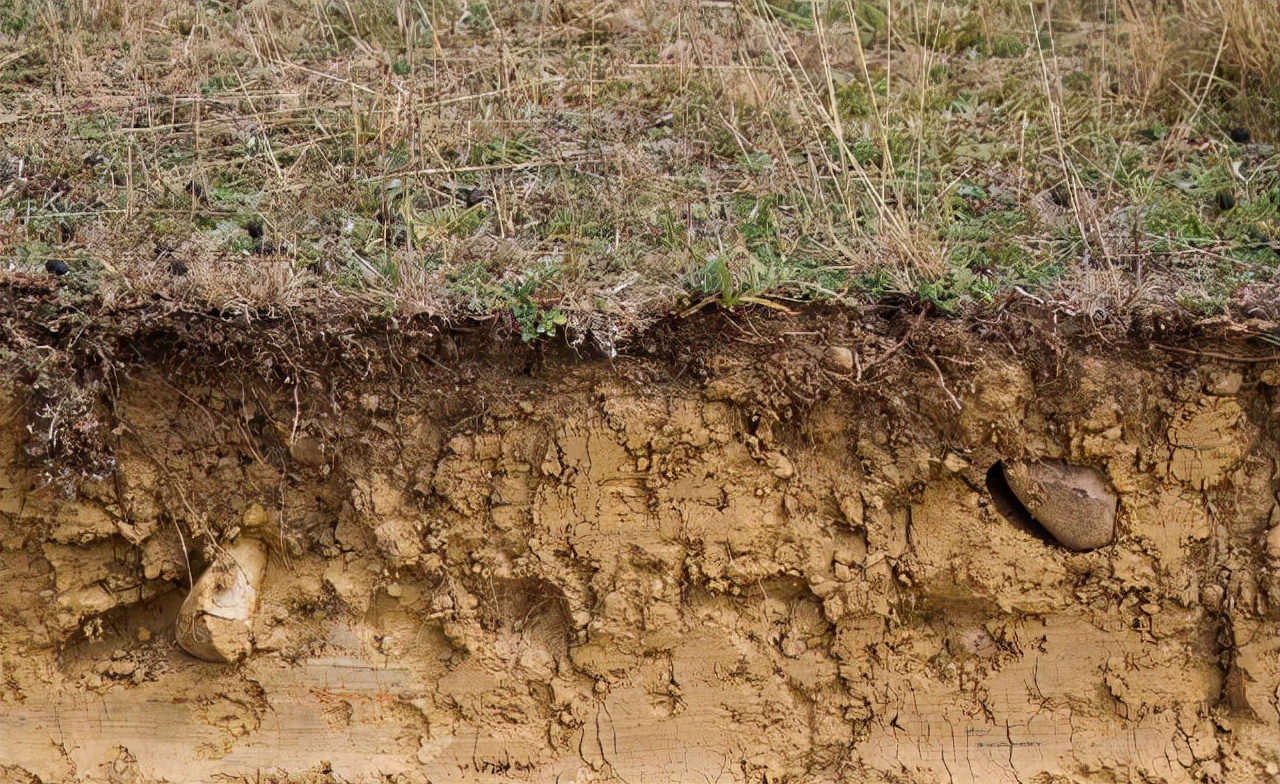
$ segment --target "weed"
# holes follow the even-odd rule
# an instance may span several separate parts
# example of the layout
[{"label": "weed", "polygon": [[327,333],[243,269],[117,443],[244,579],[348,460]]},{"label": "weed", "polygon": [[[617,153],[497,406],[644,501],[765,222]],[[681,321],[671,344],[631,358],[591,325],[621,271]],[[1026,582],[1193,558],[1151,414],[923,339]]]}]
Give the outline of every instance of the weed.
[{"label": "weed", "polygon": [[783,311],[787,308],[765,296],[775,289],[778,278],[766,263],[754,255],[722,250],[709,254],[702,265],[691,270],[688,278],[690,286],[701,299],[692,310],[697,310],[712,304],[728,309],[733,309],[745,304],[758,305]]}]

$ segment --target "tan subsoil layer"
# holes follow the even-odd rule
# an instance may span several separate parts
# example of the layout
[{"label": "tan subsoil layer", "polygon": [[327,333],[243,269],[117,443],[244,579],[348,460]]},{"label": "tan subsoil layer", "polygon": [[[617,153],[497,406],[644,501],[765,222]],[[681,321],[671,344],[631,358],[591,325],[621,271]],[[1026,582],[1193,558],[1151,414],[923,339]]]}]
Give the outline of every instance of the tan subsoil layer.
[{"label": "tan subsoil layer", "polygon": [[[176,345],[147,351],[115,380],[109,444],[116,470],[94,480],[59,471],[59,458],[29,456],[30,430],[46,425],[20,385],[0,392],[0,781],[895,781],[1267,781],[1280,769],[1280,579],[1264,545],[1279,520],[1277,367],[1109,346],[1065,348],[900,325],[879,337],[818,315],[794,320],[713,318],[667,334],[653,356],[605,361],[483,347],[464,335],[436,335],[431,356],[361,354],[274,373],[187,355]],[[1121,494],[1116,543],[1076,554],[995,512],[985,476],[997,460],[1055,457],[1101,469]],[[234,536],[263,536],[272,548],[250,659],[234,666],[202,663],[176,648],[172,623],[192,577]]]}]

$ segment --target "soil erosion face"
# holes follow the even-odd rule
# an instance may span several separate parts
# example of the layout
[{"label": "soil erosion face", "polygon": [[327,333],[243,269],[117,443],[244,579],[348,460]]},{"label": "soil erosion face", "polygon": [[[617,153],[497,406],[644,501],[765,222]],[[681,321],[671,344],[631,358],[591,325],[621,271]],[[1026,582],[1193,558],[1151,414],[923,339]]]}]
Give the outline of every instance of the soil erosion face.
[{"label": "soil erosion face", "polygon": [[[275,385],[210,364],[207,377],[165,355],[148,358],[118,381],[110,476],[70,479],[26,448],[36,408],[16,386],[0,394],[0,781],[612,781],[889,782],[1263,781],[1280,773],[1280,686],[1277,375],[1274,365],[1069,353],[1043,367],[976,344],[932,357],[908,349],[872,369],[866,344],[778,332],[761,347],[727,340],[693,360],[549,358],[526,374],[510,357],[433,359],[370,375],[309,373]],[[1044,465],[1114,491],[1114,536],[1093,550],[1070,550],[1022,512],[991,467]],[[178,611],[204,573],[236,576],[235,552],[267,553],[252,602],[221,616],[198,602],[233,583],[207,584],[182,612],[226,630],[187,644],[227,663],[198,660],[179,647]]]}]

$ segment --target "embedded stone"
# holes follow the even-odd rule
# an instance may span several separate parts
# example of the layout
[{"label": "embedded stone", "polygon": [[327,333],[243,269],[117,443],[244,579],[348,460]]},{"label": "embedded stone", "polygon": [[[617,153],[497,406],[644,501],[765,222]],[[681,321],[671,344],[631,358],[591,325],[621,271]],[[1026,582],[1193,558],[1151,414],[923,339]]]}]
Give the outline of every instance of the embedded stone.
[{"label": "embedded stone", "polygon": [[1057,461],[1022,460],[1005,463],[1004,474],[1010,489],[1031,515],[1038,522],[1063,546],[1080,551],[1091,550],[1109,544],[1114,538],[1118,497],[1108,480],[1095,469],[1070,465]]},{"label": "embedded stone", "polygon": [[197,581],[179,611],[176,623],[177,644],[193,656],[210,662],[235,662],[247,657],[253,650],[252,623],[258,604],[259,594],[267,563],[267,546],[258,539],[243,537],[226,546],[214,563]]},{"label": "embedded stone", "polygon": [[1207,373],[1204,382],[1204,388],[1207,393],[1217,396],[1233,396],[1240,392],[1243,382],[1243,373],[1239,370],[1233,369],[1229,370],[1213,369]]},{"label": "embedded stone", "polygon": [[848,373],[853,371],[855,366],[854,357],[852,351],[848,348],[841,346],[832,346],[827,349],[824,355],[824,362],[829,369],[842,373]]},{"label": "embedded stone", "polygon": [[788,479],[794,476],[795,470],[793,463],[784,455],[780,452],[774,451],[766,454],[765,457],[766,464],[771,468],[774,475],[781,479]]},{"label": "embedded stone", "polygon": [[1272,517],[1272,524],[1266,535],[1264,542],[1264,551],[1268,559],[1275,563],[1280,563],[1280,514],[1273,512]]}]

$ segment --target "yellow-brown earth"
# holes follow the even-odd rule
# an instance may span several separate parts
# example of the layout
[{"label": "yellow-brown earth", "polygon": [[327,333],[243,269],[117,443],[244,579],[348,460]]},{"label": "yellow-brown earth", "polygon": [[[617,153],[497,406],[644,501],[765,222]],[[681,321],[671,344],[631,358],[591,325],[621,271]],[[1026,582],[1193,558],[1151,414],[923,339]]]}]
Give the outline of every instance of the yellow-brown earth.
[{"label": "yellow-brown earth", "polygon": [[[250,781],[1248,782],[1274,780],[1280,765],[1280,526],[1276,362],[1233,361],[1242,347],[1166,352],[1125,339],[1106,346],[1005,325],[984,335],[917,319],[864,323],[844,313],[797,316],[708,317],[661,327],[614,359],[500,345],[485,334],[431,328],[409,336],[355,336],[310,346],[295,366],[267,361],[250,328],[215,353],[172,338],[139,345],[131,363],[100,387],[97,474],[43,441],[51,405],[14,378],[0,394],[0,780],[53,782]],[[1090,552],[1069,552],[1036,527],[998,514],[987,474],[995,463],[1032,456],[1098,468],[1120,495],[1115,542]],[[271,550],[248,658],[230,665],[198,661],[175,645],[174,618],[192,583],[231,540],[261,538]]]}]

